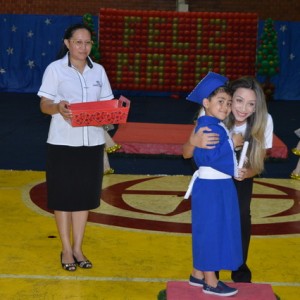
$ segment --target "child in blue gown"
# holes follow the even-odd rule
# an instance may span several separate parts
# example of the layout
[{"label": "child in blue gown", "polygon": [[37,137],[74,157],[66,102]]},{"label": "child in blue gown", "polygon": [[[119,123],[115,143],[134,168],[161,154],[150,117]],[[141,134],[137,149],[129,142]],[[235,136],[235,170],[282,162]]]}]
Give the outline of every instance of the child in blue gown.
[{"label": "child in blue gown", "polygon": [[219,134],[220,142],[212,149],[194,148],[194,158],[198,169],[193,176],[185,199],[191,192],[192,204],[192,230],[193,272],[190,278],[190,285],[203,286],[203,293],[224,296],[231,296],[237,293],[237,289],[228,286],[217,279],[215,272],[222,269],[229,270],[236,270],[242,263],[242,255],[239,208],[236,189],[232,177],[238,177],[238,166],[234,151],[234,144],[226,128],[222,122],[231,112],[231,93],[226,84],[227,78],[210,71],[200,82],[186,99],[202,104],[206,114],[198,118],[195,132],[204,127],[209,127],[213,133]]}]

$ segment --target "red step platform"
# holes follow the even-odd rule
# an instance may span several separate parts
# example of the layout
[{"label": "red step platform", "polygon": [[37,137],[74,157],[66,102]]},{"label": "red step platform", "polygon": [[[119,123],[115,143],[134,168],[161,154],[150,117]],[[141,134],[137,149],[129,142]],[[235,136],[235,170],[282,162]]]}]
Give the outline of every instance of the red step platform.
[{"label": "red step platform", "polygon": [[230,286],[238,289],[238,293],[236,295],[228,297],[223,297],[212,295],[208,295],[203,293],[201,288],[192,286],[187,282],[173,281],[167,282],[167,288],[166,292],[167,296],[167,300],[205,300],[222,299],[246,300],[276,300],[276,297],[272,289],[271,285],[267,284],[241,283],[225,283]]},{"label": "red step platform", "polygon": [[[123,152],[129,154],[150,154],[157,155],[161,154],[168,155],[182,155],[182,146],[188,139],[195,125],[187,124],[171,124],[149,123],[128,122],[124,124],[120,124],[113,138],[116,143],[121,145],[123,147],[117,152]],[[273,135],[273,147],[268,151],[268,156],[274,158],[286,159],[288,156],[288,147],[275,135]]]}]

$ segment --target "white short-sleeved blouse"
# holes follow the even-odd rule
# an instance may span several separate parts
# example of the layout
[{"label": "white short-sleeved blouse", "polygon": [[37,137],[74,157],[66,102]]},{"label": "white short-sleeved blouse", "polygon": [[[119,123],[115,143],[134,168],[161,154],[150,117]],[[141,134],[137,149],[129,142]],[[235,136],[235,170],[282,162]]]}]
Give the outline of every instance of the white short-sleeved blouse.
[{"label": "white short-sleeved blouse", "polygon": [[[38,92],[38,96],[47,98],[57,103],[64,99],[70,103],[75,103],[97,101],[110,100],[114,98],[108,78],[104,69],[100,64],[93,62],[88,57],[88,62],[82,74],[73,67],[69,61],[68,54],[61,59],[53,62],[46,68],[44,73],[41,86]],[[78,146],[93,146],[100,145],[105,143],[104,132],[102,127],[87,126],[83,127],[72,127],[70,123],[63,118],[60,113],[52,115],[47,142],[51,144],[59,145]]]}]

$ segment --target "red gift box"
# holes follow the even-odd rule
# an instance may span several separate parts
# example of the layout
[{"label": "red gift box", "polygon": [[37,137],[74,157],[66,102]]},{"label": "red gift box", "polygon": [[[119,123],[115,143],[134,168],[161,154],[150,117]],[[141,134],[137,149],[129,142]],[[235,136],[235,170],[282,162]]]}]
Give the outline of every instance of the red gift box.
[{"label": "red gift box", "polygon": [[71,120],[71,124],[73,127],[90,126],[99,126],[111,124],[115,124],[126,123],[130,106],[130,100],[129,100],[123,96],[120,96],[120,99],[116,99],[104,101],[95,101],[91,102],[79,103],[70,104],[70,109],[72,112],[73,116]]}]

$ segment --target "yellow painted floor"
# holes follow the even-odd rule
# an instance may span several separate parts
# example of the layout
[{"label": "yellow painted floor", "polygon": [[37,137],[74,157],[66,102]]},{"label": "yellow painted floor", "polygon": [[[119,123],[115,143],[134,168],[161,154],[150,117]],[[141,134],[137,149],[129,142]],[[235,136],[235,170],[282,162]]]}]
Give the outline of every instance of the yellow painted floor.
[{"label": "yellow painted floor", "polygon": [[[45,183],[45,172],[0,170],[0,233],[1,237],[0,274],[0,300],[35,299],[40,300],[73,299],[145,300],[156,299],[159,292],[165,288],[168,280],[187,280],[191,270],[191,235],[185,232],[185,225],[189,223],[190,214],[189,210],[176,211],[182,201],[182,196],[188,184],[190,177],[182,176],[108,175],[104,177],[104,199],[100,208],[92,212],[94,219],[87,224],[84,246],[84,252],[93,263],[94,267],[90,270],[79,269],[73,273],[64,271],[61,267],[59,258],[60,252],[60,244],[52,214],[33,202],[31,192]],[[282,300],[299,300],[300,290],[300,181],[285,179],[256,179],[254,192],[257,196],[252,201],[253,223],[258,233],[252,237],[249,256],[249,264],[253,272],[253,283],[270,283],[274,291]],[[221,272],[221,279],[230,281],[229,272]],[[271,234],[261,234],[272,223]],[[116,198],[121,195],[122,201],[110,202],[112,198]],[[287,233],[276,234],[276,232],[287,228]]]}]

